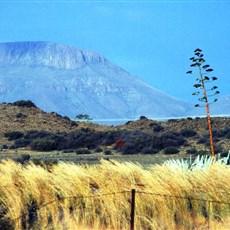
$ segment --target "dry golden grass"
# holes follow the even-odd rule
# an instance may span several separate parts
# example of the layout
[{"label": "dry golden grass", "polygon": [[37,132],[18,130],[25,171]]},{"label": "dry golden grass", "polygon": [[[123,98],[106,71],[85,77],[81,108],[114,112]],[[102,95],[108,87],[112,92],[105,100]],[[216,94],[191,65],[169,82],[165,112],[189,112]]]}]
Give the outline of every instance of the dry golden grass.
[{"label": "dry golden grass", "polygon": [[[230,205],[221,202],[229,203],[230,197],[230,170],[228,166],[216,163],[204,169],[184,170],[166,165],[155,165],[148,169],[144,169],[139,165],[131,163],[121,163],[103,160],[100,164],[89,166],[82,166],[63,162],[53,166],[37,166],[32,163],[23,166],[11,160],[5,160],[0,163],[0,221],[1,229],[125,229],[129,229],[130,215],[131,189],[136,189],[136,214],[135,225],[136,229],[229,229],[230,223]],[[209,202],[204,200],[215,200],[221,203]]]}]

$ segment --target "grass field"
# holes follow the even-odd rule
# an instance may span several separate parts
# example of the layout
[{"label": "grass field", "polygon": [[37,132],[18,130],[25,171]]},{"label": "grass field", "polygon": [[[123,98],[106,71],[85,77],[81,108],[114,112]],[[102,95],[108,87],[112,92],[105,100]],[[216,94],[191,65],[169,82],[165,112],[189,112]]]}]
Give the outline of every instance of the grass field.
[{"label": "grass field", "polygon": [[41,152],[22,149],[18,149],[14,150],[8,150],[0,152],[0,160],[7,159],[19,160],[24,158],[25,156],[29,156],[30,160],[36,163],[43,161],[48,164],[52,163],[56,163],[61,161],[68,162],[72,162],[78,164],[90,164],[88,165],[100,163],[101,159],[106,159],[115,160],[119,162],[128,162],[137,163],[145,167],[153,166],[151,165],[156,164],[160,164],[164,163],[167,159],[188,159],[196,157],[188,154],[177,154],[173,155],[157,154],[137,154],[127,155],[119,154],[115,153],[110,155],[105,155],[102,151],[101,153],[83,154],[76,154],[76,152],[70,152],[66,153],[61,151]]},{"label": "grass field", "polygon": [[80,165],[62,162],[51,166],[29,163],[22,165],[10,160],[3,160],[0,164],[0,225],[2,229],[130,229],[130,221],[131,189],[136,189],[135,229],[229,229],[230,223],[230,184],[230,167],[216,162],[206,167],[197,167],[192,170],[167,164],[150,166],[145,168],[140,165],[129,162],[120,163],[113,160],[101,160],[99,164],[87,165]]}]

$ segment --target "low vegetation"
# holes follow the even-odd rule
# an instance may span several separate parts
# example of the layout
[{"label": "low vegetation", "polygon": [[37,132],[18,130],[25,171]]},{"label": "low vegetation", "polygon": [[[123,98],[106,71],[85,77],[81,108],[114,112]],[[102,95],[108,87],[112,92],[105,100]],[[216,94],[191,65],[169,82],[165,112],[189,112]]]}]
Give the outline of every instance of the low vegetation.
[{"label": "low vegetation", "polygon": [[5,160],[0,163],[0,225],[2,229],[85,229],[130,229],[131,188],[136,190],[135,229],[215,229],[225,229],[230,224],[229,195],[230,185],[225,182],[230,180],[230,167],[217,162],[206,167],[195,167],[191,169],[187,167],[178,167],[171,163],[167,163],[163,165],[155,165],[145,170],[140,165],[129,163],[122,163],[104,160],[99,164],[88,166],[82,166],[63,162],[52,166],[42,165],[35,165],[30,162],[23,165],[10,160]]},{"label": "low vegetation", "polygon": [[[115,126],[110,126],[95,124],[91,122],[85,122],[73,121],[66,117],[53,112],[47,113],[41,110],[31,101],[16,101],[18,102],[0,104],[0,150],[13,150],[22,149],[45,152],[54,151],[62,151],[63,158],[66,152],[74,152],[78,155],[82,154],[103,153],[106,155],[120,154],[125,155],[142,154],[146,155],[163,154],[168,155],[177,154],[187,154],[191,155],[209,154],[210,150],[209,134],[208,132],[206,118],[201,118],[173,119],[166,121],[154,121],[142,115],[139,120],[134,121],[130,121],[123,125]],[[212,121],[214,142],[216,153],[227,154],[230,148],[230,129],[229,125],[230,118],[214,118]],[[66,156],[65,160],[69,160]]]},{"label": "low vegetation", "polygon": [[[107,126],[85,122],[72,121],[67,117],[53,112],[47,113],[41,110],[29,101],[21,101],[9,104],[0,104],[0,155],[1,159],[0,164],[0,228],[5,229],[124,229],[130,229],[131,188],[137,191],[136,197],[135,224],[136,229],[171,229],[224,228],[230,225],[229,194],[230,186],[225,182],[229,180],[229,160],[224,162],[212,162],[205,167],[196,167],[198,163],[190,163],[196,155],[210,154],[209,135],[205,118],[192,118],[163,121],[154,121],[144,116],[135,121],[130,121],[123,125],[115,126]],[[215,150],[223,156],[227,156],[230,148],[230,118],[213,118],[212,122]],[[186,155],[192,158],[179,164],[176,158],[182,158]],[[127,162],[128,158],[134,162],[146,161],[143,165]],[[154,165],[150,163],[153,159],[162,164]],[[163,164],[161,163],[170,157],[175,159]],[[127,161],[118,162],[121,156]],[[60,160],[76,162],[77,164],[64,162]]]},{"label": "low vegetation", "polygon": [[[118,152],[122,154],[135,154],[139,153],[146,154],[155,154],[161,152],[161,151],[166,154],[174,154],[179,153],[181,148],[186,148],[188,153],[197,153],[189,150],[191,145],[191,140],[195,141],[195,144],[204,146],[207,151],[209,148],[209,141],[208,134],[204,135],[201,137],[192,129],[183,129],[179,132],[168,131],[159,131],[159,126],[156,132],[147,132],[144,130],[126,130],[118,129],[103,131],[99,131],[88,128],[82,128],[75,131],[65,132],[56,132],[32,130],[24,132],[18,131],[14,131],[3,133],[8,140],[14,142],[8,147],[12,149],[23,148],[28,148],[36,151],[71,150],[75,151],[81,148],[96,151],[105,147],[112,146],[114,152]],[[217,144],[216,147],[217,153],[222,153],[227,152],[222,140],[224,139],[229,140],[230,128],[225,128],[215,131],[215,140]],[[118,146],[116,143],[122,140],[122,144]],[[155,129],[157,126],[154,126],[154,131]]]}]

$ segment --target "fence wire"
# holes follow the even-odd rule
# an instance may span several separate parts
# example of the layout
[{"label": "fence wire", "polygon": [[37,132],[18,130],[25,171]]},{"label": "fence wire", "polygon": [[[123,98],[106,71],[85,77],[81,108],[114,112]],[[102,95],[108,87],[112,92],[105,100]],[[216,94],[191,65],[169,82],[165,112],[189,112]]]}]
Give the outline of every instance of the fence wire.
[{"label": "fence wire", "polygon": [[[58,202],[59,202],[70,199],[88,199],[100,197],[109,196],[115,196],[119,194],[130,194],[130,196],[131,198],[132,190],[123,190],[123,191],[100,194],[96,194],[85,196],[71,196],[61,197],[50,201],[46,203],[39,206],[38,207],[35,203],[34,208],[32,204],[30,211],[31,210],[33,210],[33,207],[35,211],[31,211],[27,214],[30,215],[37,214],[37,212],[43,208],[44,208],[53,203]],[[209,205],[209,207],[211,203],[215,203],[220,204],[229,205],[229,209],[230,207],[230,202],[221,201],[219,200],[210,199],[196,198],[198,197],[183,196],[173,195],[156,193],[148,191],[138,190],[134,189],[136,194],[141,194],[154,196],[158,196],[172,198],[188,200],[193,201],[203,202],[207,202]],[[28,221],[28,218],[25,218],[25,214],[23,214],[11,221],[16,222],[21,219],[23,219],[21,221],[22,223]],[[230,210],[228,211],[229,213],[230,211]]]}]

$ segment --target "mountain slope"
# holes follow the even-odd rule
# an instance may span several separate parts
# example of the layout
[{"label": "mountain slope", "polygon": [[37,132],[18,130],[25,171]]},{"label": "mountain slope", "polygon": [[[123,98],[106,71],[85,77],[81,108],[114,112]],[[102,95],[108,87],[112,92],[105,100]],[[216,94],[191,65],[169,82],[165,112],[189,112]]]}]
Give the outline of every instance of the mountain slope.
[{"label": "mountain slope", "polygon": [[80,113],[87,113],[94,119],[98,119],[125,118],[130,119],[144,115],[150,117],[164,117],[185,116],[191,108],[190,104],[176,98],[169,96],[158,90],[148,85],[138,78],[130,74],[121,68],[111,63],[104,57],[94,52],[80,50],[69,46],[46,42],[18,42],[14,43],[0,43],[0,102],[11,102],[22,99],[27,100],[31,100],[39,107],[47,111],[54,111],[73,118]]}]

